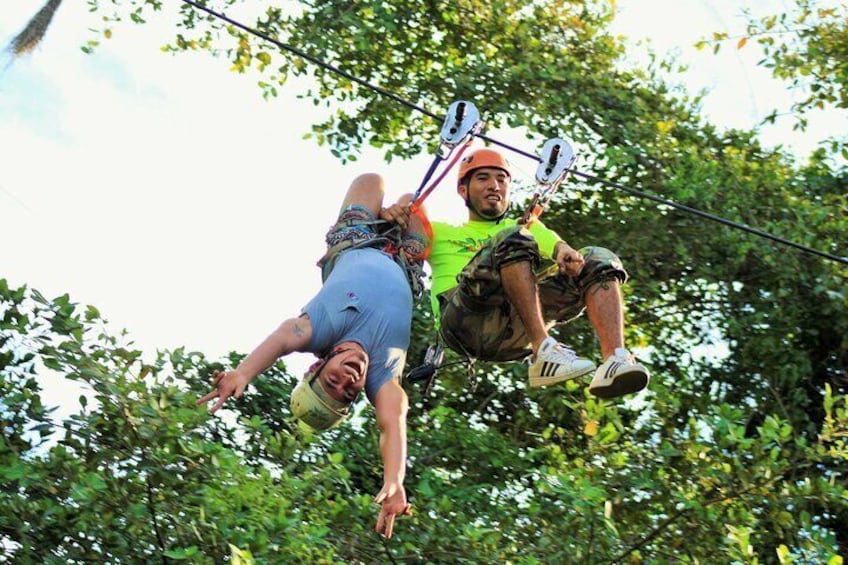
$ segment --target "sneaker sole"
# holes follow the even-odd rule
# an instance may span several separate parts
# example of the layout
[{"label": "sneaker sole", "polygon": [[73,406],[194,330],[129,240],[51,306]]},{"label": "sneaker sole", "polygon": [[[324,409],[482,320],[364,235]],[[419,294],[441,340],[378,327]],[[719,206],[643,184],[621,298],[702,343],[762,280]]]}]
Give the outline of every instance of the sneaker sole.
[{"label": "sneaker sole", "polygon": [[638,392],[645,388],[649,381],[649,377],[647,373],[640,371],[633,371],[620,374],[609,385],[589,388],[590,393],[600,398],[612,398],[634,393]]},{"label": "sneaker sole", "polygon": [[544,387],[579,378],[584,376],[594,371],[595,367],[591,367],[582,372],[571,375],[566,375],[546,377],[529,377],[529,383],[530,387],[535,388]]}]

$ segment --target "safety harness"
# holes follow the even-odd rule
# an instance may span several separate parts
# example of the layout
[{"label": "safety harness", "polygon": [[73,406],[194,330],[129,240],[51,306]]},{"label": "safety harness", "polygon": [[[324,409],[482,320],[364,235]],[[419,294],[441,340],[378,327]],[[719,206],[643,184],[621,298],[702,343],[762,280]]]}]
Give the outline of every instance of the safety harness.
[{"label": "safety harness", "polygon": [[[518,223],[528,227],[539,218],[546,209],[576,160],[576,156],[570,144],[561,138],[551,138],[543,146],[535,176],[536,188],[529,204]],[[423,384],[422,394],[428,394],[434,383],[436,375],[444,360],[444,346],[442,342],[441,334],[437,333],[437,342],[429,347],[424,354],[423,363],[409,372],[407,379],[411,382]],[[467,350],[461,352],[467,363],[469,383],[473,392],[477,384],[475,365],[476,359]],[[425,195],[443,178],[447,171],[458,161],[462,151],[471,143],[472,137],[464,144],[460,153],[442,173],[438,180],[428,190]],[[475,116],[477,111],[469,102],[455,103],[450,109],[456,110],[459,104],[472,108]],[[431,174],[439,160],[435,160],[427,174]],[[474,136],[477,131],[469,135]]]},{"label": "safety harness", "polygon": [[[405,233],[399,226],[378,218],[371,218],[369,213],[355,209],[342,216],[327,237],[328,250],[318,263],[322,270],[322,280],[326,280],[342,252],[353,249],[368,248],[380,249],[392,256],[405,272],[414,296],[418,298],[423,294],[424,278],[423,262],[429,250],[428,239],[432,239],[432,231],[429,221],[421,209],[421,204],[459,160],[464,152],[483,127],[479,112],[471,102],[457,101],[449,107],[440,135],[440,143],[435,152],[435,156],[422,181],[410,200],[410,213],[416,216],[424,226],[426,237]],[[456,154],[435,180],[431,180],[440,164],[450,158],[458,147]]]}]

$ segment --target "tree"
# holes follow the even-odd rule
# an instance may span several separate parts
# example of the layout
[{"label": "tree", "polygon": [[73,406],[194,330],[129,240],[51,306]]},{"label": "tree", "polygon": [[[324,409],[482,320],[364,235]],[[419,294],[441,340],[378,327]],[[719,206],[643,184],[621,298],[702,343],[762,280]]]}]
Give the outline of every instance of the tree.
[{"label": "tree", "polygon": [[[790,110],[796,119],[795,129],[806,129],[808,122],[807,116],[811,111],[829,108],[848,110],[848,24],[848,12],[845,5],[811,0],[796,0],[793,10],[756,19],[747,11],[748,24],[746,34],[735,39],[737,48],[742,48],[753,38],[763,50],[764,56],[760,64],[771,70],[773,77],[790,82],[790,87],[801,94]],[[717,31],[710,41],[702,40],[697,44],[701,47],[712,44],[716,53],[724,42],[731,40],[727,33]],[[828,141],[830,149],[834,154],[841,151],[842,157],[848,159],[846,136]],[[779,116],[776,108],[765,120],[773,123]]]},{"label": "tree", "polygon": [[[290,393],[294,379],[281,364],[264,376],[234,408],[235,426],[210,417],[192,401],[206,390],[207,377],[216,366],[196,352],[161,352],[150,362],[123,337],[108,336],[96,308],[77,306],[64,295],[51,300],[25,288],[12,289],[0,280],[0,381],[3,433],[0,448],[0,537],[15,563],[152,562],[333,562],[356,563],[415,561],[455,563],[504,562],[747,561],[764,546],[786,559],[837,563],[834,533],[825,526],[828,515],[844,508],[844,466],[848,456],[848,410],[843,400],[826,393],[824,425],[816,442],[806,443],[783,419],[771,415],[751,434],[742,408],[720,404],[671,433],[661,410],[647,413],[594,400],[577,384],[536,395],[524,390],[520,368],[492,367],[474,392],[463,390],[455,373],[438,382],[437,397],[418,395],[410,429],[414,446],[408,482],[418,511],[397,530],[398,542],[384,546],[371,531],[374,513],[370,501],[379,477],[372,412],[365,412],[362,426],[349,426],[312,439],[295,427],[280,397]],[[55,423],[41,402],[35,376],[72,379],[90,387],[81,413]],[[775,535],[781,543],[769,547],[763,535]]]},{"label": "tree", "polygon": [[33,17],[24,28],[11,42],[7,49],[15,56],[21,56],[33,50],[42,41],[55,14],[61,4],[61,0],[49,0]]},{"label": "tree", "polygon": [[[12,561],[19,563],[80,563],[87,562],[142,563],[189,559],[193,562],[213,563],[254,554],[264,562],[333,560],[335,552],[327,526],[351,516],[360,516],[353,531],[361,535],[372,519],[367,495],[344,499],[349,471],[341,465],[344,455],[327,450],[329,444],[311,443],[269,408],[279,396],[290,393],[292,380],[279,366],[262,380],[259,403],[248,402],[237,427],[227,426],[193,403],[207,387],[213,366],[199,354],[178,350],[160,353],[148,363],[125,336],[106,335],[102,318],[94,307],[79,308],[63,295],[51,301],[24,288],[11,289],[0,279],[0,382],[3,437],[0,446],[0,508],[0,537]],[[52,380],[68,379],[85,384],[89,393],[80,397],[81,413],[55,423],[40,401],[36,373]]]},{"label": "tree", "polygon": [[[319,562],[423,561],[428,562],[838,562],[848,552],[845,399],[848,383],[848,302],[844,267],[623,193],[604,182],[573,182],[543,219],[575,244],[600,244],[617,250],[630,272],[628,342],[641,344],[654,376],[650,392],[634,402],[597,402],[576,385],[527,392],[522,365],[476,367],[478,385],[473,389],[461,364],[444,369],[431,396],[411,389],[409,489],[417,514],[397,527],[398,541],[385,546],[369,534],[377,466],[370,410],[362,425],[310,440],[292,426],[279,398],[287,395],[295,378],[279,365],[236,410],[235,428],[208,419],[191,405],[212,365],[201,355],[167,351],[148,363],[127,345],[97,333],[97,311],[80,311],[64,296],[50,301],[21,289],[4,290],[3,411],[7,431],[1,516],[26,516],[22,526],[3,522],[0,533],[17,547],[14,559],[129,562],[188,558],[199,562],[221,560],[235,547],[261,562],[273,563],[284,554]],[[830,252],[844,255],[846,178],[819,152],[800,166],[782,152],[761,147],[752,131],[720,131],[698,116],[698,100],[659,80],[657,68],[624,69],[618,61],[623,46],[605,30],[614,13],[606,3],[548,2],[339,2],[330,0],[290,13],[271,7],[254,23],[257,29],[425,107],[444,108],[455,99],[473,100],[491,124],[524,128],[532,140],[559,134],[592,149],[580,169]],[[259,73],[261,93],[272,97],[291,74],[313,73],[317,87],[302,94],[332,111],[312,133],[343,158],[354,158],[363,142],[383,148],[388,158],[409,156],[434,140],[439,124],[350,80],[276,52],[271,45],[186,5],[171,50],[204,49],[226,57],[235,72]],[[72,450],[33,443],[29,427],[49,423],[31,378],[42,366],[91,383],[99,408],[62,427]],[[593,350],[589,326],[581,321],[560,331],[580,352]],[[105,20],[142,19],[153,3],[118,3]],[[414,342],[419,349],[432,337],[432,317],[422,308],[416,312]],[[127,529],[142,540],[137,549],[120,546],[108,533]],[[37,488],[63,477],[60,506]],[[128,516],[125,492],[145,504]],[[712,344],[724,353],[698,355]]]}]

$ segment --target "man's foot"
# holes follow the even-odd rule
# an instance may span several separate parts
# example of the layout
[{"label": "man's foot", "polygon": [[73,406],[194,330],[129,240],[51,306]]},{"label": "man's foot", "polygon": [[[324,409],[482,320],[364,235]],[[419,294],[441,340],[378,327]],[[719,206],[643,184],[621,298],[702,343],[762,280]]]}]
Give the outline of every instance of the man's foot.
[{"label": "man's foot", "polygon": [[650,379],[649,373],[645,367],[637,363],[631,354],[623,348],[617,348],[614,353],[596,370],[589,388],[590,393],[601,398],[611,398],[638,392],[646,387]]},{"label": "man's foot", "polygon": [[580,377],[587,374],[593,370],[595,366],[592,361],[578,357],[574,351],[558,342],[553,337],[548,337],[540,346],[534,360],[529,369],[529,383],[531,387],[538,387],[550,385]]}]

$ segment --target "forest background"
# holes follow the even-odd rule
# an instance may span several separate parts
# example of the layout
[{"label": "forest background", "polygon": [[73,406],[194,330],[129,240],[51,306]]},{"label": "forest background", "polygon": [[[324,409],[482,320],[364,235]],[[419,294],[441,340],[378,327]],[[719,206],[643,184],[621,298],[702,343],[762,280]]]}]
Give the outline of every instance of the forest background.
[{"label": "forest background", "polygon": [[[524,365],[477,366],[477,386],[470,386],[462,364],[444,370],[430,395],[411,385],[409,491],[415,510],[388,544],[373,532],[380,467],[373,413],[364,405],[357,423],[316,438],[293,426],[285,402],[299,372],[281,361],[222,419],[193,406],[214,368],[235,363],[247,346],[227,356],[176,346],[149,352],[104,320],[101,304],[84,305],[3,279],[0,283],[0,402],[3,432],[0,454],[0,538],[6,563],[248,562],[464,562],[841,563],[848,550],[848,419],[844,397],[848,387],[848,324],[845,263],[803,252],[592,182],[570,182],[544,219],[570,240],[615,248],[628,267],[628,338],[655,375],[649,391],[627,401],[598,402],[579,384],[528,392]],[[686,71],[661,53],[634,63],[613,27],[617,5],[607,2],[330,2],[274,6],[233,0],[216,7],[345,71],[437,112],[456,99],[471,100],[484,111],[491,134],[533,148],[552,135],[572,139],[581,153],[578,170],[752,226],[839,257],[846,256],[845,128],[838,127],[807,154],[761,142],[762,128],[717,128],[702,113],[703,98],[674,81]],[[20,213],[4,217],[5,253],[37,254],[50,247],[49,259],[67,267],[92,256],[115,272],[103,285],[118,294],[129,263],[136,277],[190,299],[181,279],[188,270],[231,281],[227,299],[205,301],[192,313],[229,339],[244,326],[226,315],[242,308],[254,280],[274,280],[279,295],[314,291],[318,272],[301,290],[287,263],[289,245],[320,253],[320,236],[305,238],[306,224],[325,230],[335,212],[335,201],[318,204],[321,164],[291,162],[273,144],[277,129],[299,128],[341,162],[351,163],[373,149],[396,167],[423,173],[441,124],[204,15],[189,5],[163,6],[156,1],[92,3],[79,41],[97,58],[104,39],[140,32],[168,15],[168,51],[232,74],[271,101],[292,90],[320,110],[303,123],[273,123],[259,130],[270,150],[257,156],[255,171],[226,166],[240,146],[238,137],[220,136],[206,161],[185,160],[179,146],[157,145],[143,146],[126,162],[126,146],[79,164],[89,176],[110,176],[110,161],[125,163],[112,192],[90,193],[70,182],[48,218],[37,216],[4,175],[4,196]],[[706,36],[704,49],[762,49],[761,64],[796,93],[792,103],[765,118],[805,130],[819,109],[845,120],[846,18],[844,6],[799,0],[788,11],[749,18],[743,34]],[[197,144],[223,128],[235,99],[199,90],[196,102],[209,104],[209,124],[198,125]],[[126,213],[109,217],[63,214],[63,203],[86,198],[119,202]],[[426,300],[416,313],[411,360],[434,337]],[[590,327],[581,320],[561,333],[579,352],[596,350]],[[259,255],[245,262],[243,250],[228,244],[231,230],[251,230]],[[205,192],[196,170],[210,169],[234,187],[227,194]],[[64,382],[76,383],[75,402],[51,402],[44,396]],[[249,330],[260,336],[286,315],[268,291],[268,326]],[[63,225],[68,238],[41,240],[36,226],[41,222]],[[187,205],[206,222],[206,231],[181,232]],[[104,121],[122,132],[133,116],[103,107]],[[288,206],[268,206],[266,193],[283,184]],[[24,136],[4,140],[4,155],[27,149]],[[192,253],[201,238],[219,244],[215,255]],[[43,160],[32,175],[74,165]],[[206,212],[216,198],[230,206],[226,216]],[[36,85],[17,96],[50,97]],[[144,89],[144,80],[130,76],[123,86]],[[162,315],[162,331],[184,315]]]}]

